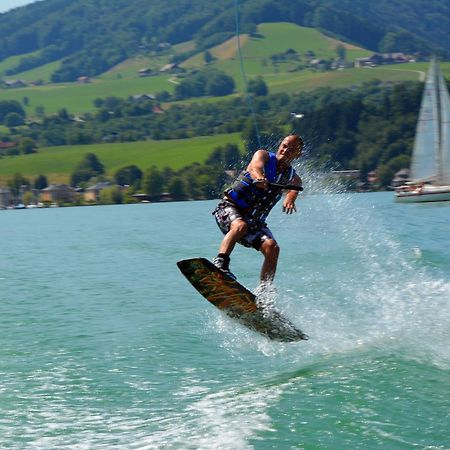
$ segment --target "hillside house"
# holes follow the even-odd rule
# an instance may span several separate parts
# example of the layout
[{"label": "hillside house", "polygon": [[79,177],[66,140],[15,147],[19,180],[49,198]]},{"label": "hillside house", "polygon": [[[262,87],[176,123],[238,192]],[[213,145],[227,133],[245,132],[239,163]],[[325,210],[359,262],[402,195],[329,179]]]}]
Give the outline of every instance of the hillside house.
[{"label": "hillside house", "polygon": [[138,71],[138,76],[141,77],[148,77],[153,75],[153,73],[152,69],[148,68],[143,68]]},{"label": "hillside house", "polygon": [[160,70],[160,72],[167,73],[176,73],[185,72],[185,69],[181,68],[178,64],[174,63],[170,63],[163,66]]},{"label": "hillside house", "polygon": [[6,150],[17,146],[17,143],[15,142],[9,142],[0,141],[0,150]]},{"label": "hillside house", "polygon": [[63,184],[53,184],[41,190],[40,198],[42,202],[61,203],[71,203],[75,201],[76,195],[76,191],[73,187]]},{"label": "hillside house", "polygon": [[402,53],[396,52],[398,53],[381,53],[383,54],[374,53],[372,56],[363,58],[357,58],[355,61],[355,67],[373,67],[384,64],[397,64],[410,62],[414,60],[411,56]]},{"label": "hillside house", "polygon": [[3,80],[3,83],[5,87],[10,88],[18,88],[27,86],[27,85],[26,81],[22,80]]},{"label": "hillside house", "polygon": [[114,184],[108,181],[104,182],[100,182],[85,189],[84,196],[84,200],[90,202],[98,202],[100,198],[100,194],[103,189],[109,188],[114,186]]},{"label": "hillside house", "polygon": [[328,63],[325,59],[321,59],[317,58],[316,59],[312,59],[309,64],[312,67],[314,67],[318,69],[325,69]]},{"label": "hillside house", "polygon": [[155,100],[155,96],[151,94],[138,94],[131,96],[132,99],[137,101],[142,100]]}]

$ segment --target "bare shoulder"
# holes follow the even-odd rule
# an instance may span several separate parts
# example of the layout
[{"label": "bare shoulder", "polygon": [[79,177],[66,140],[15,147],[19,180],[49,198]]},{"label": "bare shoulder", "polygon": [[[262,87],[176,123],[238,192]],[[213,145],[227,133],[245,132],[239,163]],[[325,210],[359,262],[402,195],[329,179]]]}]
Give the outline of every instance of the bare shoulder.
[{"label": "bare shoulder", "polygon": [[262,160],[261,159],[265,161],[269,159],[269,152],[263,149],[260,149],[256,151],[253,156],[253,159],[260,160]]}]

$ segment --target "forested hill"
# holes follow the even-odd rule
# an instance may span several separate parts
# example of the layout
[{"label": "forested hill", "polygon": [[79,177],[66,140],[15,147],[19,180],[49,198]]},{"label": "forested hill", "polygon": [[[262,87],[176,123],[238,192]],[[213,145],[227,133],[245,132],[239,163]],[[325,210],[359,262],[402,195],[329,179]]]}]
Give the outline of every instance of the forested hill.
[{"label": "forested hill", "polygon": [[[0,15],[0,61],[12,55],[25,55],[9,75],[62,59],[62,63],[52,76],[52,81],[72,81],[81,75],[94,76],[133,55],[143,48],[150,50],[162,43],[174,44],[195,39],[198,52],[224,41],[235,32],[235,0],[224,0],[217,2],[205,0],[42,0]],[[444,56],[450,55],[450,4],[436,0],[379,0],[372,2],[365,0],[264,0],[240,0],[241,32],[255,32],[257,24],[265,22],[292,22],[300,25],[318,28],[329,34],[375,51],[392,52],[436,52]]]}]

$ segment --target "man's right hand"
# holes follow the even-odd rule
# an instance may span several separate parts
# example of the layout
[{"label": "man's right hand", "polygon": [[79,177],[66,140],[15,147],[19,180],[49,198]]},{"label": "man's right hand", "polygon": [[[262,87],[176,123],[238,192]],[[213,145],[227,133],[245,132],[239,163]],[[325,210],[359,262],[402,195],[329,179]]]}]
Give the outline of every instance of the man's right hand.
[{"label": "man's right hand", "polygon": [[255,184],[257,188],[265,190],[269,189],[268,188],[269,181],[265,178],[259,178],[255,180],[254,183]]}]

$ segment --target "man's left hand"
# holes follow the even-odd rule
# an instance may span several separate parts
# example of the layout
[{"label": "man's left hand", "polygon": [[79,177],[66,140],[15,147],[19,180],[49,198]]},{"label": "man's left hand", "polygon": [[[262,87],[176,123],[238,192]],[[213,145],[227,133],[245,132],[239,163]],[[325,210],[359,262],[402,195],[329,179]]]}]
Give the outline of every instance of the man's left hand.
[{"label": "man's left hand", "polygon": [[295,203],[291,201],[285,200],[285,201],[283,204],[283,212],[285,212],[287,214],[291,214],[295,212],[296,212],[296,208]]}]

